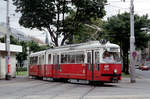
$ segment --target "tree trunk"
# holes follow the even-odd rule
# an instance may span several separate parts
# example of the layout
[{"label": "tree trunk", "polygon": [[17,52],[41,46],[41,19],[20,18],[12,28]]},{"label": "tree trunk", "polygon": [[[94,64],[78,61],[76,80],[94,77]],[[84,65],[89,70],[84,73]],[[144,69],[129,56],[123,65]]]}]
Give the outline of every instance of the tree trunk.
[{"label": "tree trunk", "polygon": [[129,74],[129,70],[128,57],[128,50],[123,50],[123,72],[127,74]]},{"label": "tree trunk", "polygon": [[128,74],[129,74],[129,62],[128,51],[126,53],[126,69],[125,73]]}]

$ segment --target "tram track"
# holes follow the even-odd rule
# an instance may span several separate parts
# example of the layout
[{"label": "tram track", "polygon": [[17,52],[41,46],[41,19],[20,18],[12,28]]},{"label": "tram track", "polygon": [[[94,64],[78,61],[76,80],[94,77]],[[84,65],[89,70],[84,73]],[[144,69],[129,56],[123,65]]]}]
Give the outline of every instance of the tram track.
[{"label": "tram track", "polygon": [[5,83],[7,82],[1,83],[0,84],[0,88],[8,86],[13,86],[18,84],[31,83],[37,82],[37,80],[28,81],[24,80],[25,81],[19,81],[9,82]]},{"label": "tram track", "polygon": [[[35,82],[36,82],[38,83],[33,83],[30,85],[26,86],[26,85],[21,88],[11,91],[7,91],[7,93],[3,93],[5,94],[1,96],[3,97],[4,96],[13,96],[17,97],[14,99],[23,99],[21,98],[25,99],[33,96],[34,98],[34,96],[41,97],[41,98],[42,99],[42,96],[47,96],[47,98],[52,99],[64,97],[69,96],[69,98],[72,93],[74,98],[74,95],[78,94],[77,98],[75,95],[75,98],[78,99],[82,99],[86,97],[90,92],[94,90],[96,86],[91,86],[86,84],[72,83],[55,82],[51,81],[44,81],[36,80]],[[80,94],[80,89],[84,89],[83,90]],[[27,84],[30,84],[31,82],[29,83]],[[73,93],[75,92],[76,94]],[[71,94],[67,94],[69,93],[70,93]],[[34,82],[34,81],[31,81],[33,82]]]},{"label": "tram track", "polygon": [[[73,89],[79,88],[79,85],[75,84],[69,84],[72,85],[71,87],[67,88],[64,90],[58,91],[58,94],[53,95],[50,99],[53,99],[59,96],[60,96],[68,91],[75,90]],[[61,94],[60,95],[60,93],[61,93]]]},{"label": "tram track", "polygon": [[79,99],[82,99],[92,91],[95,89],[95,86],[91,86],[93,87],[91,88],[80,97]]},{"label": "tram track", "polygon": [[[54,95],[49,99],[53,99],[65,94],[66,92],[67,94],[69,90],[69,92],[78,88],[85,87],[83,86],[88,86],[89,88],[89,85],[76,83],[69,83],[71,82],[67,83],[64,83],[60,82],[57,86],[57,84],[53,86],[51,86],[45,89],[43,89],[44,91],[48,89],[52,89],[48,91],[53,92],[55,89],[55,91],[58,93]],[[80,97],[79,99],[82,99],[91,92],[91,91],[95,89],[95,86],[91,86],[93,87],[91,88]],[[59,91],[56,91],[58,87],[62,87],[60,86],[62,85],[67,85],[64,87],[68,87],[66,88],[61,88],[59,89]],[[40,92],[41,94],[41,91],[44,92],[41,90],[37,91],[34,91],[34,93],[36,93]],[[27,96],[29,95],[26,95],[23,97]],[[64,90],[60,90],[61,89],[62,89]],[[52,90],[53,88],[54,90]]]},{"label": "tram track", "polygon": [[51,84],[48,82],[45,83],[41,82],[40,83],[36,84],[38,83],[34,84],[32,82],[32,84],[25,86],[22,87],[18,89],[8,92],[4,93],[4,95],[11,95],[15,92],[20,92],[30,89],[35,88],[39,86],[41,86],[47,84]]},{"label": "tram track", "polygon": [[[40,90],[32,90],[33,95],[32,93],[33,96],[35,93],[37,94],[41,92],[44,92],[46,90],[55,88],[55,87],[63,85],[63,83],[57,83],[55,82],[47,84],[44,85],[48,85],[43,88],[43,86],[38,86],[38,89]],[[25,97],[31,95],[29,93],[31,92],[28,92],[26,93],[16,99],[21,99]],[[49,85],[50,85],[50,86],[49,87]],[[34,88],[35,88],[35,87],[34,86]],[[37,87],[36,86],[36,88],[37,88]],[[45,87],[46,87],[46,88],[45,89]],[[42,88],[42,89],[41,90],[41,88]],[[27,89],[27,91],[28,91],[28,90]]]},{"label": "tram track", "polygon": [[[73,91],[76,90],[77,89],[78,91],[78,88],[83,88],[81,87],[86,88],[89,87],[89,85],[77,84],[73,84],[71,85],[75,85],[70,87],[71,88],[66,88],[66,89],[61,91],[57,91],[58,94],[53,95],[50,99],[53,99],[63,97],[65,96],[66,97],[65,95],[69,96],[68,95],[68,90],[70,93],[73,89]],[[77,99],[82,99],[92,91],[95,89],[95,86],[91,86],[93,87],[89,89],[89,90],[84,93],[83,92],[83,96],[81,92],[81,97],[77,98],[76,96]],[[74,93],[75,92],[73,92],[73,93]],[[72,93],[71,92],[71,94],[72,94]],[[87,87],[86,87],[86,86],[87,86]]]}]

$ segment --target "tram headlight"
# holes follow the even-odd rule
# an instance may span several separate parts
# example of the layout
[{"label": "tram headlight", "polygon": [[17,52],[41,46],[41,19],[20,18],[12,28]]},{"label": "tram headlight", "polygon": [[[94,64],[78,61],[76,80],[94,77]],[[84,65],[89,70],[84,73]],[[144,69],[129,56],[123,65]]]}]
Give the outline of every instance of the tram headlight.
[{"label": "tram headlight", "polygon": [[114,73],[116,74],[117,73],[117,69],[114,69]]}]

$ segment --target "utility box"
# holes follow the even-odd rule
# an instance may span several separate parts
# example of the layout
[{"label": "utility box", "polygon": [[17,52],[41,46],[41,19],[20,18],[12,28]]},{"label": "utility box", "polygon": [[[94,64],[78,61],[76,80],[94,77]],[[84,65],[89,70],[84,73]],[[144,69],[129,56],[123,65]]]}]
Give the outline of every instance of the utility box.
[{"label": "utility box", "polygon": [[[6,50],[5,43],[0,43],[0,79],[5,79],[5,78],[7,71],[7,65],[6,60],[7,62],[6,58],[7,60],[7,51]],[[14,45],[10,45],[10,71],[11,77],[16,77],[16,53],[21,52],[22,52],[22,46]]]}]

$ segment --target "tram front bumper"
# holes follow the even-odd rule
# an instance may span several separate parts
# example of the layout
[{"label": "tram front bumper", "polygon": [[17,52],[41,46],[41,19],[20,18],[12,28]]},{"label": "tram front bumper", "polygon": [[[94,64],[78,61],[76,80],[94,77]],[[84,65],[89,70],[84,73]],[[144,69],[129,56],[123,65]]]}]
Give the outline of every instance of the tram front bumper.
[{"label": "tram front bumper", "polygon": [[117,74],[113,73],[115,74],[102,74],[101,76],[105,77],[109,77],[110,82],[114,83],[118,83],[119,80],[121,80],[121,74]]},{"label": "tram front bumper", "polygon": [[107,76],[116,77],[120,77],[122,75],[120,74],[100,74],[103,76]]},{"label": "tram front bumper", "polygon": [[111,77],[111,82],[114,83],[118,83],[118,77],[113,77],[112,79]]}]

